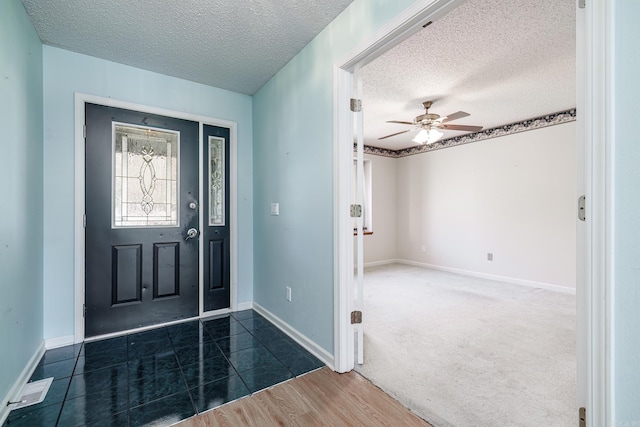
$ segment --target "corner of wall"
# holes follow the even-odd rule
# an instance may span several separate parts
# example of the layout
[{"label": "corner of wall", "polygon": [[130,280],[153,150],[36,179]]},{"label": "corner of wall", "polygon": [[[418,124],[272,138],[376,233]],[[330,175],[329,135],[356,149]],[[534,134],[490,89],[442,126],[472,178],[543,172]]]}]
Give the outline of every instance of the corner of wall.
[{"label": "corner of wall", "polygon": [[0,234],[0,295],[0,341],[3,345],[0,354],[0,394],[0,417],[6,417],[6,402],[20,391],[43,352],[43,275],[42,270],[43,216],[43,68],[42,45],[21,2],[17,0],[0,1],[0,66],[2,101],[0,105],[0,115],[3,119],[3,137],[0,141],[0,181],[5,184],[0,189],[0,200],[11,200],[0,209],[0,223],[2,227]]},{"label": "corner of wall", "polygon": [[43,340],[40,345],[33,354],[28,361],[21,372],[0,403],[0,425],[4,425],[5,421],[9,415],[11,410],[9,406],[8,402],[15,401],[20,395],[23,388],[33,374],[38,365],[40,360],[44,354],[45,350],[45,343]]},{"label": "corner of wall", "polygon": [[274,324],[291,338],[332,369],[334,369],[334,356],[305,335],[271,312],[257,303],[253,303],[253,309]]}]

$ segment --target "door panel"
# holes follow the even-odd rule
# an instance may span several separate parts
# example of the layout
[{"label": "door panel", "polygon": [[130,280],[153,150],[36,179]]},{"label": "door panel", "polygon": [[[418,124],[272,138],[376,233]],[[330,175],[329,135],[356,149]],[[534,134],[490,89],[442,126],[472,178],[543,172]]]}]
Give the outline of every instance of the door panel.
[{"label": "door panel", "polygon": [[117,245],[112,247],[112,272],[113,276],[112,281],[112,305],[141,301],[141,292],[142,288],[141,277],[141,255],[142,245],[137,244],[135,245]]},{"label": "door panel", "polygon": [[209,289],[212,290],[218,289],[224,287],[224,260],[225,244],[224,240],[213,240],[209,242]]},{"label": "door panel", "polygon": [[179,295],[179,284],[180,280],[179,269],[179,243],[171,242],[173,243],[158,243],[154,244],[154,298],[170,297]]},{"label": "door panel", "polygon": [[198,228],[198,210],[190,208],[191,203],[197,203],[199,194],[198,155],[199,124],[195,122],[86,103],[85,110],[86,136],[86,183],[85,302],[86,306],[85,333],[88,337],[171,321],[198,315],[198,238],[186,238],[188,228]]},{"label": "door panel", "polygon": [[204,196],[202,210],[204,217],[202,234],[204,255],[204,278],[205,282],[203,287],[204,311],[209,311],[230,307],[230,237],[229,170],[228,166],[230,153],[229,147],[230,137],[230,129],[222,127],[203,125],[203,168],[205,180]]}]

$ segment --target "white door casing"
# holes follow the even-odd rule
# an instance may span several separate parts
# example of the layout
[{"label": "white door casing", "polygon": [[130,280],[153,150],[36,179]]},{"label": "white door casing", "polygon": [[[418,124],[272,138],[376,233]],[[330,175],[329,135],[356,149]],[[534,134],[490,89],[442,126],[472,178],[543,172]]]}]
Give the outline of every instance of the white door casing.
[{"label": "white door casing", "polygon": [[342,59],[335,63],[334,72],[334,234],[334,367],[337,372],[348,372],[354,368],[354,350],[353,329],[350,324],[350,314],[354,307],[353,297],[355,293],[354,268],[354,259],[353,227],[349,214],[349,206],[352,202],[353,164],[353,139],[354,119],[350,107],[350,98],[354,97],[353,74],[357,70],[407,38],[420,29],[424,23],[444,15],[466,0],[419,0],[355,48]]},{"label": "white door casing", "polygon": [[[612,62],[612,5],[604,0],[586,1],[586,8],[581,10],[577,4],[577,97],[578,191],[583,190],[587,198],[587,222],[577,224],[577,318],[578,404],[587,408],[587,426],[612,426],[612,381],[610,356],[611,342],[610,329],[612,320],[611,301],[612,222],[610,186],[612,182],[612,114],[610,97],[612,80],[611,66]],[[346,55],[334,68],[334,94],[335,212],[335,282],[334,359],[336,372],[347,372],[354,368],[353,331],[350,327],[350,313],[353,309],[354,288],[352,227],[348,217],[352,185],[353,119],[349,107],[354,72],[422,28],[424,22],[436,19],[461,4],[465,0],[419,0]]]},{"label": "white door casing", "polygon": [[[363,111],[363,107],[358,101],[358,106],[353,113],[355,117],[356,153],[356,203],[364,208],[364,172]],[[357,264],[356,269],[356,282],[354,287],[355,293],[355,309],[361,312],[364,312],[364,258],[363,254],[364,246],[363,244],[364,232],[363,222],[364,218],[362,212],[357,219],[356,234],[357,232],[356,243]],[[360,323],[354,324],[355,333],[357,349],[357,364],[364,364],[364,326],[360,318]],[[363,93],[362,86],[362,78],[357,76],[354,80],[354,86],[355,98],[361,102]]]}]

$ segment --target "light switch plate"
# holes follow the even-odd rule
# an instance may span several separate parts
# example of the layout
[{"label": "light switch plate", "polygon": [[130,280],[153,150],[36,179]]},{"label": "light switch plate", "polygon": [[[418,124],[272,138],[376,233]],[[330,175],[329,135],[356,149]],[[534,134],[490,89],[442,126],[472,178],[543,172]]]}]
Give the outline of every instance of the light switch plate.
[{"label": "light switch plate", "polygon": [[279,203],[271,203],[271,214],[272,216],[276,216],[279,215]]}]

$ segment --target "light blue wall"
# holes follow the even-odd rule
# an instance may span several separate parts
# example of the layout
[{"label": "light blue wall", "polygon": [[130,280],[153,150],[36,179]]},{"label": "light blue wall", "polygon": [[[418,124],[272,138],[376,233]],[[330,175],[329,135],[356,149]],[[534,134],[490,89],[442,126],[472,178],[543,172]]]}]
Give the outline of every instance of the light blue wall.
[{"label": "light blue wall", "polygon": [[[42,138],[42,72],[42,46],[20,1],[16,0],[2,0],[0,4],[0,128],[2,132],[0,139],[0,227],[0,396],[4,398],[42,342],[43,336],[42,316],[43,300],[42,277],[43,213]],[[3,399],[0,403],[4,409],[6,403]]]},{"label": "light blue wall", "polygon": [[614,274],[614,355],[615,385],[614,389],[616,426],[640,426],[640,140],[638,130],[638,114],[640,110],[640,81],[637,74],[640,69],[640,28],[636,20],[640,15],[640,3],[636,0],[616,0],[615,5],[615,87],[614,91],[615,121],[615,162],[614,209],[615,213]]},{"label": "light blue wall", "polygon": [[[1,182],[0,241],[0,396],[5,394],[43,338],[42,249],[44,245],[45,337],[55,337],[73,334],[73,91],[77,91],[239,122],[239,186],[240,302],[253,299],[332,352],[333,348],[333,160],[332,63],[408,5],[412,1],[357,0],[267,84],[253,99],[254,148],[252,152],[252,98],[49,47],[42,47],[19,0],[0,0],[0,117],[4,137],[0,141],[0,176]],[[616,78],[615,266],[615,326],[614,330],[615,416],[618,423],[640,423],[640,406],[636,405],[640,389],[640,350],[638,309],[640,305],[640,222],[637,214],[640,210],[640,146],[637,135],[635,116],[640,109],[640,84],[635,75],[640,66],[640,29],[633,20],[640,15],[640,4],[634,0],[616,0]],[[44,57],[44,177],[42,167],[42,80]],[[281,216],[269,216],[269,202],[281,202]],[[293,303],[284,302],[284,285],[293,286]]]},{"label": "light blue wall", "polygon": [[46,214],[44,222],[44,337],[51,338],[72,335],[74,331],[74,276],[74,91],[155,107],[208,116],[238,122],[238,263],[239,302],[253,301],[253,256],[252,123],[252,110],[251,97],[95,58],[44,45],[44,209]]},{"label": "light blue wall", "polygon": [[[333,160],[333,65],[368,36],[410,5],[413,1],[356,0],[278,73],[255,95],[253,100],[254,120],[254,300],[308,337],[329,352],[333,353],[334,255],[333,215]],[[270,216],[271,202],[280,202],[280,216]],[[285,300],[285,286],[292,287],[292,303]]]}]

